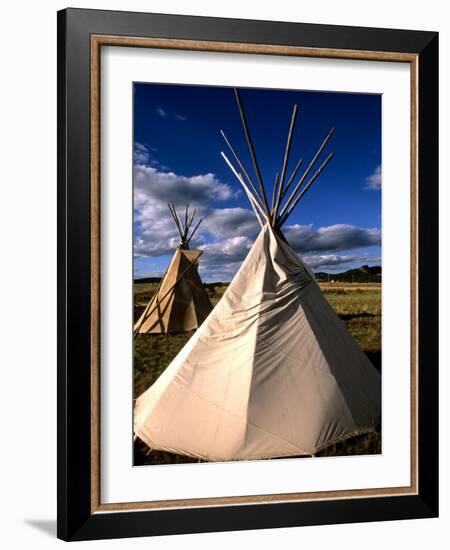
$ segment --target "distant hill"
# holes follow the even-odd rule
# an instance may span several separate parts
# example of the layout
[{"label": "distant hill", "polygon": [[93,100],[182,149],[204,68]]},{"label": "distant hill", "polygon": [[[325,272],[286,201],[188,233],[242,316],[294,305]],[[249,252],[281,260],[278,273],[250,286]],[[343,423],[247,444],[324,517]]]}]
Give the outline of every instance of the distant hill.
[{"label": "distant hill", "polygon": [[[134,283],[142,284],[151,283],[159,283],[161,279],[161,277],[148,277],[144,278],[134,279]],[[220,287],[224,286],[228,286],[229,282],[213,282],[211,283],[204,283],[204,286],[213,288],[217,286]]]},{"label": "distant hill", "polygon": [[317,281],[322,282],[332,281],[339,282],[381,282],[382,278],[382,270],[381,266],[372,266],[364,265],[359,268],[351,269],[341,273],[333,273],[319,272],[315,273]]},{"label": "distant hill", "polygon": [[[366,282],[381,282],[382,274],[382,270],[381,266],[372,266],[365,265],[358,268],[353,269],[340,273],[333,273],[319,272],[315,273],[316,280],[320,282],[334,281],[337,282],[357,282],[361,283]],[[142,284],[147,283],[159,283],[161,279],[160,277],[145,277],[147,278],[135,279],[133,283],[138,283]],[[230,282],[214,282],[212,283],[204,283],[206,288],[214,289],[216,287],[227,286]]]},{"label": "distant hill", "polygon": [[147,278],[134,279],[134,283],[159,283],[161,279],[161,277],[145,277]]}]

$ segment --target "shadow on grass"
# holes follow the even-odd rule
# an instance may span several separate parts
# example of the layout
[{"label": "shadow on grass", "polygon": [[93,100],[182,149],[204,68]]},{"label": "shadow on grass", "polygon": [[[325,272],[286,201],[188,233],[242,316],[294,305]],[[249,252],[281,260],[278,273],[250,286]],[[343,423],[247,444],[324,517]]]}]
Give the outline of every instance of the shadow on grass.
[{"label": "shadow on grass", "polygon": [[197,463],[204,461],[186,456],[157,450],[150,450],[145,443],[144,443],[139,439],[135,439],[133,451],[134,458],[133,462],[134,466],[139,466],[157,464],[157,465],[168,464]]},{"label": "shadow on grass", "polygon": [[[315,455],[317,457],[329,457],[350,456],[371,455],[382,454],[381,443],[382,440],[381,427],[375,431],[353,437],[338,443],[333,444]],[[134,446],[134,466],[193,463],[200,463],[205,461],[181,455],[155,450],[150,451],[148,447],[138,439]],[[283,457],[283,459],[306,458],[306,456],[293,456],[291,457]],[[277,460],[275,458],[270,460]]]},{"label": "shadow on grass", "polygon": [[379,314],[372,313],[368,312],[361,312],[357,313],[351,313],[347,314],[345,313],[341,313],[337,316],[343,321],[349,321],[353,319],[364,318],[370,318],[379,317]]}]

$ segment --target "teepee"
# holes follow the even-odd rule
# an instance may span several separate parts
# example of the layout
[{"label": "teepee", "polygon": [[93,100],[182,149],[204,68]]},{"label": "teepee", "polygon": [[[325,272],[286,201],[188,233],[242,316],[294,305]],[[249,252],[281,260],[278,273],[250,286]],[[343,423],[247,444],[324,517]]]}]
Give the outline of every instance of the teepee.
[{"label": "teepee", "polygon": [[211,303],[203,286],[198,270],[198,261],[202,253],[202,250],[189,250],[189,243],[203,220],[201,218],[191,231],[195,217],[196,211],[190,212],[187,205],[183,222],[174,205],[168,205],[170,211],[178,230],[180,237],[180,243],[176,250],[167,270],[163,277],[157,290],[147,305],[134,327],[134,333],[175,333],[191,331],[198,328],[206,318],[212,309]]},{"label": "teepee", "polygon": [[276,177],[270,208],[239,95],[236,89],[236,97],[258,183],[256,187],[224,134],[225,139],[239,168],[235,168],[223,152],[222,155],[245,190],[261,226],[261,232],[221,300],[206,321],[152,386],[137,399],[134,418],[134,433],[151,448],[214,461],[312,455],[331,444],[374,429],[381,419],[381,378],[377,372],[324,297],[312,273],[287,243],[281,232],[281,228],[296,205],[331,159],[332,153],[308,180],[307,176],[333,133],[327,135],[303,174],[293,186],[301,160],[285,184],[285,176],[297,112],[294,106],[280,177]]}]

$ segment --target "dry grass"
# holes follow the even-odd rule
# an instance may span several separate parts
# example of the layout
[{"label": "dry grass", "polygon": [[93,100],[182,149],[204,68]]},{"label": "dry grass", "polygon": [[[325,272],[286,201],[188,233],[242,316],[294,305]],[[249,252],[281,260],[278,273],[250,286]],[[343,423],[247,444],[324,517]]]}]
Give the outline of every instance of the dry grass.
[{"label": "dry grass", "polygon": [[[321,287],[327,299],[377,369],[381,371],[381,285],[372,283],[321,283]],[[152,384],[169,364],[193,333],[170,335],[138,335],[135,340],[134,369],[134,396],[138,396]],[[381,452],[381,432],[375,432],[353,438],[325,449],[317,456],[332,456],[376,454]],[[136,442],[134,452],[135,465],[152,464],[167,464],[189,462],[197,461],[180,455],[156,451],[147,454],[148,450],[142,442]],[[154,283],[137,283],[134,290],[135,298],[135,318],[139,315],[145,305],[158,286]],[[223,286],[207,285],[207,291],[214,306],[219,301],[227,287]]]}]

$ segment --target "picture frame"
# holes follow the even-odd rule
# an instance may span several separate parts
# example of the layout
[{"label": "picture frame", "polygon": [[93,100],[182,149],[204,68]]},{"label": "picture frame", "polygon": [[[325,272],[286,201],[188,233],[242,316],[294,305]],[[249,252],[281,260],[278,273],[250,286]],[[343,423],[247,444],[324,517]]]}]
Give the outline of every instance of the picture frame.
[{"label": "picture frame", "polygon": [[[438,248],[438,34],[432,32],[352,27],[77,9],[58,11],[58,537],[64,540],[76,540],[189,533],[436,517],[438,513],[438,297],[437,274]],[[411,486],[301,493],[272,494],[169,501],[123,502],[113,505],[101,503],[100,380],[100,219],[102,215],[100,197],[100,51],[105,46],[267,55],[402,63],[410,66],[411,197]]]}]

